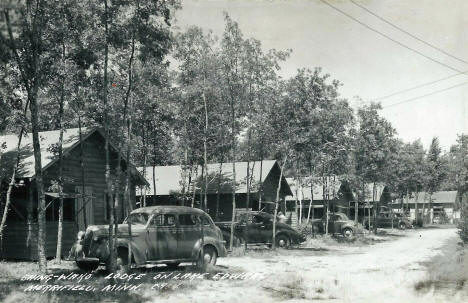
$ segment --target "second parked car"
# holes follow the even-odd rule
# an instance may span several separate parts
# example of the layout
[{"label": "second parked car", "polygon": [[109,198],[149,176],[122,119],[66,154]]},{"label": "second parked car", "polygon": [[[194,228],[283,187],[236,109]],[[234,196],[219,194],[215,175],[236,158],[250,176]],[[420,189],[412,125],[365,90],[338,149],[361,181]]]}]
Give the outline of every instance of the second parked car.
[{"label": "second parked car", "polygon": [[[361,225],[351,220],[343,213],[328,213],[328,232],[331,234],[336,234],[341,235],[347,238],[353,238],[356,234],[363,233],[363,229]],[[323,218],[317,221],[313,222],[314,228],[318,230],[318,232],[325,233],[327,224],[327,217],[324,216]]]},{"label": "second parked car", "polygon": [[[397,228],[401,229],[412,228],[413,226],[410,221],[407,217],[401,214],[397,213],[384,212],[379,214],[376,218],[377,228]],[[365,219],[364,220],[364,226],[369,229],[369,219],[367,218]],[[374,220],[372,216],[371,217],[370,219],[371,225],[373,225]]]},{"label": "second parked car", "polygon": [[[264,244],[271,245],[273,232],[273,215],[259,211],[251,211],[247,212],[238,212],[234,224],[234,235],[233,242],[234,246],[238,245],[247,240],[249,244]],[[280,224],[277,219],[275,234],[276,246],[286,248],[292,245],[301,243],[305,241],[305,237],[297,231],[287,224],[281,223]],[[223,233],[223,236],[228,246],[230,239],[231,221],[225,222],[216,222],[216,225],[220,227]]]}]

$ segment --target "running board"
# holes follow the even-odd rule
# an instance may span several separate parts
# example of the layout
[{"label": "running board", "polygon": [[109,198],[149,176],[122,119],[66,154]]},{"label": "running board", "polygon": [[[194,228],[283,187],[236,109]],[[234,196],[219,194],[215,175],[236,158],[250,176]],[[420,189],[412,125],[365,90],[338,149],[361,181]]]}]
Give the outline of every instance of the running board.
[{"label": "running board", "polygon": [[176,263],[181,263],[194,262],[197,260],[189,259],[169,259],[165,260],[149,260],[144,263],[147,264],[159,264]]}]

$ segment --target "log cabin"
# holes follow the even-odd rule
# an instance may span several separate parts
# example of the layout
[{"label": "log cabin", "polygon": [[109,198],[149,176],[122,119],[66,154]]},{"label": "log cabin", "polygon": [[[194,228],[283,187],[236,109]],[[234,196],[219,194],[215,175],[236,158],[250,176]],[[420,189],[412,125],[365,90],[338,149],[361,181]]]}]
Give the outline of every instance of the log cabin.
[{"label": "log cabin", "polygon": [[[202,172],[203,166],[185,167],[180,165],[139,167],[138,169],[148,181],[149,186],[137,188],[137,203],[148,205],[183,205],[204,208],[209,215],[216,221],[224,221],[231,220],[232,212],[232,163],[212,163],[207,165],[208,173],[206,177],[208,181],[207,194],[207,205],[203,207],[200,201],[204,201],[204,183],[206,172]],[[235,166],[236,172],[236,187],[235,191],[236,203],[236,208],[240,209],[263,210],[271,213],[276,199],[277,189],[280,179],[280,166],[276,160],[264,160],[260,161],[242,162],[236,162]],[[289,186],[283,174],[279,195],[280,201],[280,210],[285,211],[284,197],[292,194]],[[247,180],[247,167],[249,168],[250,190],[248,193]],[[247,206],[247,195],[249,195],[249,203]]]},{"label": "log cabin", "polygon": [[[99,128],[82,128],[81,139],[79,129],[65,129],[63,136],[63,195],[64,199],[62,256],[66,257],[76,237],[78,230],[84,230],[88,225],[97,224],[109,224],[110,206],[106,202],[108,193],[105,178],[105,139],[104,134]],[[32,134],[25,134],[21,142],[20,155],[20,160],[11,197],[11,202],[9,210],[0,253],[0,258],[8,259],[37,260],[37,208],[38,202],[35,178],[34,159],[32,144]],[[56,252],[59,208],[59,198],[56,185],[59,179],[58,148],[60,131],[39,132],[41,151],[41,157],[46,205],[46,257],[50,258],[55,256]],[[122,202],[125,183],[125,173],[128,168],[131,174],[130,187],[131,205],[135,208],[135,187],[147,184],[144,178],[131,163],[126,163],[124,156],[118,153],[115,145],[109,143],[110,167],[111,171],[110,178],[115,186],[118,159],[121,159],[122,178],[118,189],[114,187],[114,193],[118,192]],[[16,161],[18,136],[14,135],[0,136],[0,142],[4,148],[1,159],[0,166],[2,179],[2,202],[0,213],[4,211],[5,193],[12,170]],[[121,202],[117,209],[117,220],[122,221],[128,212],[129,206]],[[114,199],[117,194],[111,194]]]}]

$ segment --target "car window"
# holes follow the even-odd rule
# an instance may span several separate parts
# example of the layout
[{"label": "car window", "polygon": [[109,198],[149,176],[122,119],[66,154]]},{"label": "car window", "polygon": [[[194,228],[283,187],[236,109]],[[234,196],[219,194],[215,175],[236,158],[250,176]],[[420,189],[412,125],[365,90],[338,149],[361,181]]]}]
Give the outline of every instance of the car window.
[{"label": "car window", "polygon": [[157,226],[174,226],[175,224],[175,216],[172,214],[161,214],[156,216],[155,216],[152,221],[152,225]]},{"label": "car window", "polygon": [[201,222],[202,221],[204,226],[211,226],[211,220],[206,216],[202,216],[201,218]]},{"label": "car window", "polygon": [[140,224],[144,225],[147,223],[148,219],[148,214],[144,213],[131,213],[127,218],[125,222],[127,223],[134,224]]},{"label": "car window", "polygon": [[197,221],[197,216],[192,214],[180,214],[179,217],[179,225],[184,226],[192,226],[197,225],[198,219]]}]

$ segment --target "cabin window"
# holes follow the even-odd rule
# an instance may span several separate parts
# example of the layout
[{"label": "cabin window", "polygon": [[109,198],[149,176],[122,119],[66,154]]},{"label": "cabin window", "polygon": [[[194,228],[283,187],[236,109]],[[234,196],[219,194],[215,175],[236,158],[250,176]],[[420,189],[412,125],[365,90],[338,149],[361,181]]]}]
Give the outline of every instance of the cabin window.
[{"label": "cabin window", "polygon": [[[46,207],[47,205],[46,214],[46,221],[53,222],[60,220],[59,219],[60,198],[46,196]],[[63,198],[63,222],[75,222],[75,200],[71,198]]]}]

